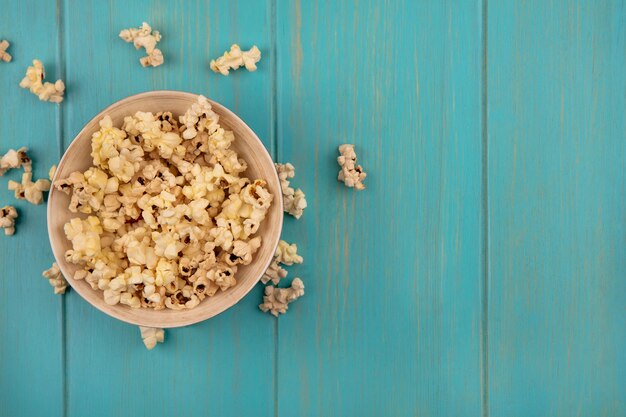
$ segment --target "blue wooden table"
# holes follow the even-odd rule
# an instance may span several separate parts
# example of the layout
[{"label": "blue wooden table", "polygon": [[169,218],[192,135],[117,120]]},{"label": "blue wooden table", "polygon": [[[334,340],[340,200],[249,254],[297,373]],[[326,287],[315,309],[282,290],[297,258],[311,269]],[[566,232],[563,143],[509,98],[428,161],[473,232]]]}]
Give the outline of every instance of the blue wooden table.
[{"label": "blue wooden table", "polygon": [[[15,201],[5,182],[19,177],[15,171],[0,179],[0,205],[15,204],[21,213],[15,237],[0,236],[0,416],[626,416],[626,1],[512,0],[413,1],[309,1],[255,0],[211,1],[4,1],[0,3],[0,38],[12,42],[13,63],[0,63],[0,152],[23,145],[31,147],[36,177],[44,177],[82,126],[104,107],[131,94],[157,89],[179,89],[203,94],[233,109],[258,133],[276,160],[296,165],[294,185],[305,190],[310,205],[300,220],[286,218],[283,237],[298,244],[306,263],[291,268],[290,277],[302,276],[308,293],[278,320],[257,310],[263,288],[257,288],[236,307],[202,324],[166,332],[166,343],[147,352],[136,328],[102,315],[73,292],[57,297],[40,274],[53,260],[46,235],[45,208]],[[164,66],[146,70],[137,63],[142,54],[118,38],[119,31],[144,21],[163,33]],[[64,79],[68,96],[60,106],[41,102],[17,85],[33,58],[42,59],[50,79]],[[209,72],[208,62],[236,42],[246,49],[256,43],[264,55],[256,74],[241,70],[226,77]],[[338,144],[353,143],[368,174],[364,193],[346,189],[336,181]]]}]

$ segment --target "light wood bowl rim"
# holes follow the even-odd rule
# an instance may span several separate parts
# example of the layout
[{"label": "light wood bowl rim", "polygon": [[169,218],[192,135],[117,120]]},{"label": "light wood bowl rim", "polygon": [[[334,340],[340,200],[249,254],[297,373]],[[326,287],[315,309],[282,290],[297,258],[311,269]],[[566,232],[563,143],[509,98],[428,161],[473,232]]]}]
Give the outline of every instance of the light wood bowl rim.
[{"label": "light wood bowl rim", "polygon": [[[245,285],[245,289],[236,296],[224,298],[222,303],[199,314],[192,314],[197,308],[179,311],[168,310],[169,319],[164,322],[152,320],[150,316],[155,310],[145,308],[133,309],[127,306],[111,306],[105,303],[101,291],[96,299],[86,296],[86,291],[97,292],[88,285],[79,285],[67,271],[67,265],[60,247],[62,240],[66,240],[66,236],[56,236],[52,228],[53,209],[55,197],[62,192],[51,187],[47,204],[47,213],[48,235],[55,259],[67,281],[78,294],[93,307],[110,316],[127,323],[135,325],[151,327],[170,328],[186,326],[201,322],[222,313],[236,304],[248,294],[260,280],[262,273],[255,279],[237,283],[236,287]],[[280,212],[278,224],[272,224],[267,227],[268,234],[262,236],[264,245],[268,244],[272,246],[271,255],[263,263],[262,272],[268,268],[279,241],[283,225],[282,194],[278,177],[272,158],[262,142],[251,128],[233,112],[219,103],[209,99],[214,111],[221,116],[226,115],[247,131],[247,136],[243,139],[238,137],[237,140],[253,140],[262,151],[254,158],[260,160],[261,165],[267,165],[270,170],[272,178],[264,178],[273,191],[274,197],[272,207],[280,206]],[[104,116],[114,110],[128,105],[138,101],[158,97],[162,99],[169,97],[180,99],[189,99],[190,103],[196,101],[198,94],[175,90],[156,90],[129,96],[110,105],[93,117],[74,138],[63,155],[57,167],[56,173],[60,173],[77,147],[77,143],[82,140],[91,140],[91,132],[93,132],[93,124],[97,124]],[[127,310],[135,312],[130,316],[123,312]],[[209,297],[202,302],[209,303],[213,300]],[[183,312],[186,318],[178,318]],[[271,182],[276,186],[271,188]],[[56,174],[52,181],[56,180]],[[258,262],[256,258],[253,263]]]}]

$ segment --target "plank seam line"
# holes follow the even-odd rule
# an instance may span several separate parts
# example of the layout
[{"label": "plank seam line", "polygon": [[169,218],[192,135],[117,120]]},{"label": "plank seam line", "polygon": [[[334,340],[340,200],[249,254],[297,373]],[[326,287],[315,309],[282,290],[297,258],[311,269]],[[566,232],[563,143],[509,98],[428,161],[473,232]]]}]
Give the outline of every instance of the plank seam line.
[{"label": "plank seam line", "polygon": [[[67,295],[61,296],[61,362],[62,370],[61,374],[62,382],[62,413],[63,417],[68,417],[69,413],[69,399],[68,370],[67,361],[68,357],[67,350]],[[64,12],[67,8],[66,0],[56,0],[56,7],[57,33],[57,52],[56,56],[57,64],[58,79],[66,81],[65,46],[66,37],[65,35]],[[64,151],[64,141],[65,127],[64,118],[65,114],[63,104],[57,105],[57,126],[58,150],[59,160],[62,156]]]},{"label": "plank seam line", "polygon": [[[278,160],[278,116],[277,71],[278,62],[277,57],[277,0],[270,0],[269,4],[270,22],[270,51],[271,93],[270,116],[271,120],[270,127],[270,151],[275,161]],[[274,417],[279,417],[278,371],[279,367],[278,359],[279,349],[279,324],[278,320],[274,320],[273,329],[274,333],[273,384],[273,413]]]},{"label": "plank seam line", "polygon": [[489,172],[488,168],[489,158],[488,141],[489,137],[488,133],[488,0],[483,0],[482,4],[481,19],[482,34],[481,45],[482,53],[481,60],[482,94],[481,113],[482,153],[481,157],[482,217],[482,237],[483,253],[482,266],[483,272],[482,277],[481,336],[481,360],[482,364],[481,373],[481,405],[483,417],[489,417],[489,295],[490,273],[489,264],[490,250],[489,231],[490,227],[489,216]]}]

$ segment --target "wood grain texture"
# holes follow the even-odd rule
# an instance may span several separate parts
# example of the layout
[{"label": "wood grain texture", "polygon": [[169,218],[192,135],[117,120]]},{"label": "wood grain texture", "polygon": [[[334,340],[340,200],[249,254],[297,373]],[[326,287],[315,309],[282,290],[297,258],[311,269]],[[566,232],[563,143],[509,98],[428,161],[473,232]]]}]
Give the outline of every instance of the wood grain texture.
[{"label": "wood grain texture", "polygon": [[489,395],[491,416],[626,416],[626,310],[625,249],[626,229],[624,204],[626,151],[625,124],[626,3],[622,1],[577,2],[559,1],[489,2],[488,61],[490,242],[491,252],[489,308]]},{"label": "wood grain texture", "polygon": [[[34,206],[22,200],[16,200],[12,192],[7,190],[7,180],[20,181],[22,171],[12,170],[0,178],[0,206],[13,205],[20,211],[15,236],[0,235],[0,416],[61,416],[63,411],[63,380],[62,298],[53,294],[52,289],[40,274],[53,263],[53,257],[46,240],[45,205]],[[50,167],[59,157],[59,137],[57,133],[58,106],[50,103],[40,102],[36,96],[18,86],[32,60],[38,58],[45,64],[48,77],[55,80],[59,73],[57,41],[58,29],[54,2],[44,3],[29,0],[0,6],[0,39],[8,39],[11,44],[9,51],[13,56],[13,62],[0,64],[0,155],[10,148],[30,146],[35,178],[46,178]]]},{"label": "wood grain texture", "polygon": [[[297,242],[306,262],[291,269],[290,278],[302,276],[308,293],[279,318],[278,409],[282,416],[481,415],[481,364],[480,345],[482,261],[481,240],[481,11],[479,2],[422,2],[406,1],[312,2],[278,2],[278,159],[294,163],[297,172],[293,185],[304,188],[310,204],[300,220],[285,218],[284,238]],[[354,142],[359,161],[368,173],[365,191],[357,192],[338,183],[337,146]]]},{"label": "wood grain texture", "polygon": [[[233,110],[269,145],[271,122],[269,112],[272,88],[268,61],[262,60],[255,74],[241,71],[226,77],[210,72],[209,61],[237,42],[244,48],[256,43],[264,54],[270,49],[269,5],[262,1],[207,2],[203,1],[109,1],[66,1],[64,9],[65,44],[68,93],[65,117],[65,145],[95,114],[108,105],[131,94],[156,89],[176,89],[204,94]],[[166,332],[166,343],[149,352],[143,347],[138,328],[114,320],[97,311],[75,294],[70,293],[67,300],[67,342],[68,416],[100,416],[120,415],[147,416],[165,415],[266,416],[274,414],[274,322],[258,310],[262,288],[256,288],[234,308],[209,321],[194,326]],[[142,68],[138,61],[142,54],[116,36],[121,29],[139,25],[145,20],[164,35],[160,45],[165,57],[165,64],[157,68]]]},{"label": "wood grain texture", "polygon": [[[303,277],[307,294],[277,320],[258,311],[262,288],[256,288],[236,307],[204,323],[166,332],[166,343],[149,352],[143,347],[138,329],[100,313],[71,291],[61,300],[39,274],[53,261],[46,234],[45,209],[14,200],[5,183],[20,176],[14,172],[0,179],[0,205],[14,202],[21,214],[15,237],[0,237],[0,417],[8,416],[309,416],[626,416],[626,279],[625,163],[626,153],[626,2],[619,0],[586,1],[408,1],[197,0],[12,2],[0,0],[0,37],[12,41],[13,63],[0,65],[0,149],[31,145],[36,177],[43,177],[81,127],[103,108],[131,94],[158,89],[177,89],[201,93],[229,107],[254,129],[277,160],[296,165],[295,186],[305,190],[310,204],[300,221],[286,216],[283,238],[298,245],[306,263],[290,267],[290,278]],[[17,85],[33,57],[43,59],[49,78],[65,77],[68,98],[60,107],[41,102]],[[145,69],[138,64],[142,53],[116,37],[120,30],[144,21],[163,33],[164,66]],[[209,71],[208,63],[236,42],[246,49],[256,43],[264,55],[255,74],[239,71],[226,78]],[[363,193],[338,184],[337,145],[352,142],[368,175]]]}]

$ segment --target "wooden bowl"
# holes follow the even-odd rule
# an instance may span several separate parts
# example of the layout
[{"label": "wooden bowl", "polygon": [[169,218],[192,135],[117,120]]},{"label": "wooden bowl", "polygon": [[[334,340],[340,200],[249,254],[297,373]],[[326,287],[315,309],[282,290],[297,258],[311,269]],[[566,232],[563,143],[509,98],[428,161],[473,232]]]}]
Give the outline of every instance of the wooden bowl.
[{"label": "wooden bowl", "polygon": [[[115,318],[132,324],[151,327],[168,328],[190,325],[211,318],[236,304],[252,289],[270,264],[279,240],[283,221],[282,196],[279,180],[271,157],[255,133],[235,114],[220,104],[210,101],[214,110],[220,117],[221,126],[234,132],[235,140],[232,147],[248,164],[248,170],[243,174],[252,179],[261,178],[267,181],[268,187],[274,198],[268,213],[257,234],[262,237],[262,244],[250,265],[240,267],[236,273],[237,285],[224,292],[220,291],[212,297],[208,297],[193,309],[177,311],[171,310],[133,309],[125,305],[109,305],[104,302],[102,291],[93,290],[86,281],[73,279],[77,266],[65,261],[64,254],[71,246],[71,242],[67,240],[63,228],[65,223],[72,218],[85,215],[70,212],[68,208],[70,198],[65,193],[52,189],[49,194],[47,210],[48,232],[54,256],[64,276],[75,291],[94,307]],[[91,137],[99,128],[99,122],[106,114],[111,117],[115,126],[121,127],[124,117],[139,111],[157,112],[170,111],[177,117],[185,112],[197,99],[197,94],[175,91],[154,91],[131,96],[110,106],[97,115],[83,128],[70,145],[59,163],[54,179],[67,177],[70,173],[78,170],[83,171],[92,166],[91,151]]]}]

